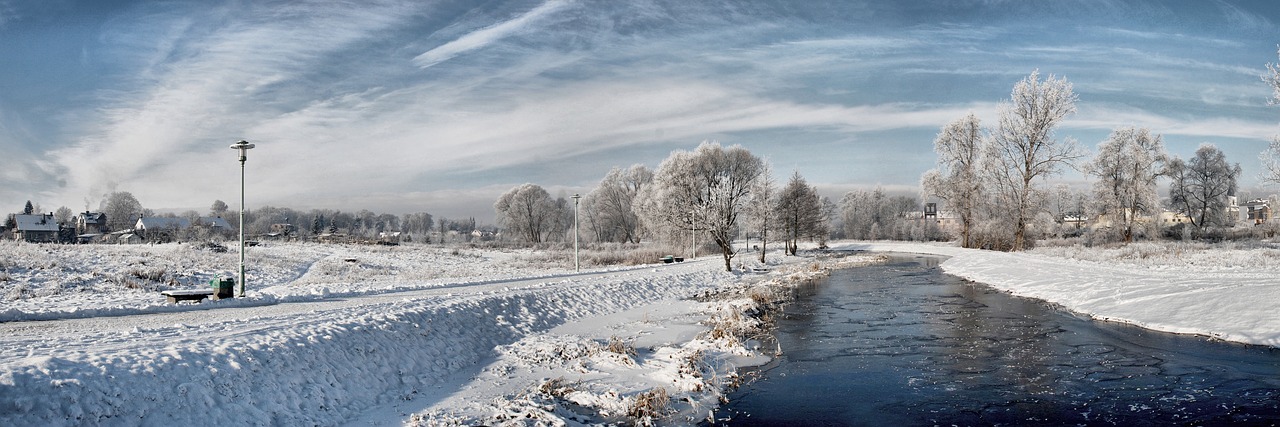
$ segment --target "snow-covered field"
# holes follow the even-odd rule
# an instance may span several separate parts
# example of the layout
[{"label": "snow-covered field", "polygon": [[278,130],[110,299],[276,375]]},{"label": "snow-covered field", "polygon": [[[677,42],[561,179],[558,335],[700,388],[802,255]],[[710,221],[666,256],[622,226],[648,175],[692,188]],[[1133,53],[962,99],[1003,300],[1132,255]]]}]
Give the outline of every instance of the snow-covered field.
[{"label": "snow-covered field", "polygon": [[[805,280],[823,272],[795,259],[768,274],[723,272],[719,259],[710,257],[675,264],[586,269],[576,274],[565,262],[527,251],[448,249],[425,246],[378,247],[292,244],[268,245],[251,249],[248,297],[171,305],[158,295],[160,289],[198,287],[235,265],[236,255],[180,245],[138,246],[60,246],[1,244],[6,299],[1,307],[9,321],[0,326],[0,425],[200,425],[467,424],[502,421],[506,413],[539,414],[551,426],[576,417],[582,421],[636,419],[690,420],[710,409],[739,364],[760,363],[751,341],[733,333],[705,335],[718,324],[709,318],[728,318],[749,325],[750,296],[698,303],[689,297],[744,287],[748,283]],[[546,399],[564,401],[572,410],[556,410]]]},{"label": "snow-covered field", "polygon": [[[293,244],[271,244],[251,249],[248,298],[173,305],[158,294],[161,289],[204,287],[210,278],[233,272],[238,256],[183,245],[78,247],[0,243],[0,387],[0,425],[362,425],[580,424],[632,420],[684,425],[705,419],[738,367],[762,362],[779,350],[754,339],[755,315],[779,287],[824,275],[815,258],[771,256],[770,273],[724,272],[717,257],[675,264],[572,270],[570,262],[534,252],[408,246],[390,247]],[[941,265],[948,272],[1023,296],[1040,298],[1084,314],[1175,332],[1203,334],[1243,342],[1280,347],[1280,286],[1272,249],[1262,244],[1227,248],[1166,243],[1133,245],[1113,249],[1049,248],[1014,254],[960,249],[951,245],[880,242],[840,242],[835,248],[942,254],[952,257]]]}]

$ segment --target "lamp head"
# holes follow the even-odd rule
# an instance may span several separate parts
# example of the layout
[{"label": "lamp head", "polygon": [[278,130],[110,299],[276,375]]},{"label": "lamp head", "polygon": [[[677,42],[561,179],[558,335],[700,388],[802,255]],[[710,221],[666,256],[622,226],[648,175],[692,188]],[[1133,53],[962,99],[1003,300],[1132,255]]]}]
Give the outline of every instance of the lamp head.
[{"label": "lamp head", "polygon": [[236,143],[231,145],[230,148],[234,149],[238,149],[240,151],[239,160],[243,163],[247,158],[247,150],[255,147],[255,144],[249,143],[245,140],[241,140]]}]

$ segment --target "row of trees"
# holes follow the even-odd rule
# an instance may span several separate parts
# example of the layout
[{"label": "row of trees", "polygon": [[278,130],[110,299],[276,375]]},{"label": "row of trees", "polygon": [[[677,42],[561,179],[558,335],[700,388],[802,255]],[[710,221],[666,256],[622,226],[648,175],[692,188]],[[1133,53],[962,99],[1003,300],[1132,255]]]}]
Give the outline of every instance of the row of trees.
[{"label": "row of trees", "polygon": [[[455,219],[437,218],[426,212],[411,213],[400,216],[363,210],[351,212],[329,209],[296,210],[284,207],[265,206],[245,212],[245,230],[252,235],[272,233],[274,224],[289,224],[295,227],[293,232],[301,236],[312,236],[327,233],[342,233],[358,237],[376,237],[380,232],[396,231],[428,239],[435,233],[442,241],[447,233],[462,235],[469,240],[472,232],[478,229],[474,218]],[[184,218],[195,224],[204,216],[225,218],[234,227],[238,226],[238,211],[231,211],[226,203],[216,199],[211,205],[207,215],[193,210],[179,213],[159,214],[145,207],[128,191],[115,191],[105,195],[97,210],[106,215],[108,228],[113,231],[133,229],[139,217],[155,217]],[[61,224],[72,224],[76,215],[71,209],[64,206],[54,212],[55,220]],[[28,201],[21,212],[25,214],[40,213],[39,205]]]},{"label": "row of trees", "polygon": [[[1187,216],[1197,230],[1231,225],[1235,219],[1228,212],[1229,197],[1235,195],[1241,166],[1227,162],[1224,153],[1212,144],[1203,144],[1188,161],[1166,153],[1161,136],[1145,128],[1128,127],[1115,130],[1099,145],[1097,154],[1089,161],[1076,141],[1056,138],[1055,131],[1060,122],[1075,111],[1076,98],[1068,81],[1052,76],[1042,81],[1036,71],[1015,85],[1010,99],[1000,105],[996,128],[987,128],[971,113],[944,126],[935,140],[938,167],[921,176],[923,194],[947,201],[949,210],[958,217],[962,246],[1010,250],[1020,250],[1032,244],[1037,227],[1054,222],[1044,218],[1053,203],[1053,192],[1043,186],[1046,178],[1057,174],[1065,167],[1077,168],[1096,178],[1084,210],[1111,225],[1117,239],[1127,242],[1150,232],[1155,223],[1151,219],[1163,210],[1157,188],[1161,176],[1170,179],[1169,208]],[[1058,196],[1058,214],[1062,213],[1066,197]]]},{"label": "row of trees", "polygon": [[[639,243],[643,239],[654,239],[674,244],[689,236],[707,238],[720,249],[727,270],[737,252],[732,243],[739,237],[752,233],[758,237],[761,257],[775,231],[793,255],[800,239],[825,239],[829,233],[830,215],[816,189],[795,173],[785,187],[776,189],[767,162],[740,146],[725,147],[715,142],[704,142],[692,151],[676,150],[653,171],[641,165],[612,169],[593,190],[584,197],[579,207],[580,228],[591,234],[596,241]],[[512,189],[498,199],[494,206],[500,224],[506,232],[533,243],[562,238],[572,225],[573,213],[562,197],[555,200],[537,184],[523,184]]]}]

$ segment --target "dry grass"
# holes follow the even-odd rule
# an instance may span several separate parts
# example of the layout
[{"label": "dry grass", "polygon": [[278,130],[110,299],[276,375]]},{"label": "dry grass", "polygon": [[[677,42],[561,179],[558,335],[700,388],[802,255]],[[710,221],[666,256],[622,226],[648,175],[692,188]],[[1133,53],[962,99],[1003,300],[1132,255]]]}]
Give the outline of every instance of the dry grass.
[{"label": "dry grass", "polygon": [[562,377],[559,377],[547,380],[540,385],[538,389],[539,393],[552,398],[563,399],[569,394],[577,390],[581,383],[581,381],[571,382]]},{"label": "dry grass", "polygon": [[638,353],[634,346],[633,342],[625,341],[615,336],[610,338],[604,349],[605,351],[623,356],[629,361],[633,362]]},{"label": "dry grass", "polygon": [[628,410],[627,416],[633,419],[636,424],[642,426],[650,426],[655,425],[657,420],[661,418],[665,415],[670,399],[667,389],[659,387],[637,394],[634,401]]}]

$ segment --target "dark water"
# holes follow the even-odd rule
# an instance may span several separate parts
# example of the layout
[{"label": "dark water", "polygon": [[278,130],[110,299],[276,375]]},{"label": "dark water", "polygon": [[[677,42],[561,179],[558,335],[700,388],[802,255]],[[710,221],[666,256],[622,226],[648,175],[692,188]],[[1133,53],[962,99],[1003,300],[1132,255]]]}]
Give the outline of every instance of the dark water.
[{"label": "dark water", "polygon": [[1265,347],[1238,345],[1195,337],[1158,333],[1124,325],[1082,319],[1033,300],[1017,298],[940,273],[937,258],[897,257],[890,265],[842,270],[825,282],[803,289],[775,333],[785,354],[758,372],[762,378],[735,391],[716,416],[732,425],[1167,425],[1280,424],[1280,351]]}]

